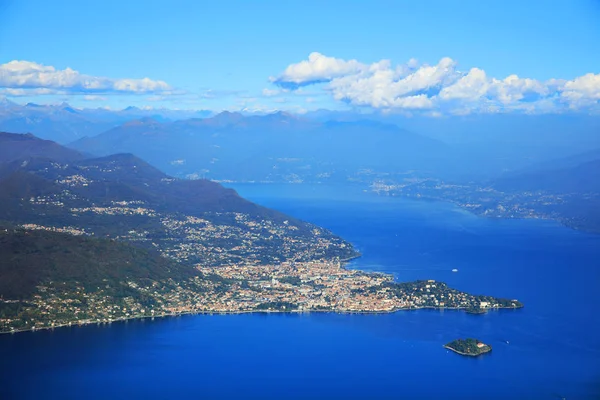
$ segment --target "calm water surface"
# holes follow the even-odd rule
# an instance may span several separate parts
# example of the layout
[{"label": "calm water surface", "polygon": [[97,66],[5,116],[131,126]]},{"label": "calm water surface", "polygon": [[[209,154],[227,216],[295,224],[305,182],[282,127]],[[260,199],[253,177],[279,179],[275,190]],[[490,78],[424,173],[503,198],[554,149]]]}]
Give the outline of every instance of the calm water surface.
[{"label": "calm water surface", "polygon": [[[265,185],[239,185],[234,188],[249,199],[325,227],[348,239],[364,254],[349,267],[392,273],[398,280],[437,279],[465,291],[520,299],[527,306],[521,310],[495,311],[480,317],[452,311],[425,310],[376,315],[315,314],[309,315],[274,314],[191,316],[119,323],[108,326],[89,326],[0,336],[0,399],[56,398],[61,399],[177,399],[300,398],[347,399],[596,399],[600,398],[600,317],[596,309],[600,302],[600,237],[571,230],[551,222],[532,220],[495,220],[479,218],[448,204],[380,197],[353,188]],[[450,353],[440,346],[458,337],[477,337],[493,346],[493,353],[474,359]]]}]

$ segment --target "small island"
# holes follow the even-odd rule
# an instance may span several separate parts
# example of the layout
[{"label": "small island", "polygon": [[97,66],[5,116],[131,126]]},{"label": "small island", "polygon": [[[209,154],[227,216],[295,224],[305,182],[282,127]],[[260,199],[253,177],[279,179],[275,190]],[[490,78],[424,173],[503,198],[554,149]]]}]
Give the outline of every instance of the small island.
[{"label": "small island", "polygon": [[482,354],[490,352],[492,350],[491,346],[487,345],[476,339],[470,338],[466,339],[458,339],[451,342],[445,345],[444,347],[457,353],[466,356],[478,356]]}]

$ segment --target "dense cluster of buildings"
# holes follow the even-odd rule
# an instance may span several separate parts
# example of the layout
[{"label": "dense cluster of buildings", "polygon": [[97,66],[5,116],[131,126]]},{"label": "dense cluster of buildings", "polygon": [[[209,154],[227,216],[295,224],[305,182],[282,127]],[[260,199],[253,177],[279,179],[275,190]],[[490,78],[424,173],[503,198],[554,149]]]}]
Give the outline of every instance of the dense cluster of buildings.
[{"label": "dense cluster of buildings", "polygon": [[61,290],[56,287],[42,287],[17,318],[0,320],[0,331],[8,332],[17,330],[48,328],[65,325],[93,323],[108,323],[123,319],[150,317],[188,313],[291,312],[331,311],[336,312],[359,312],[363,313],[390,312],[403,309],[428,308],[482,309],[520,307],[519,302],[472,295],[449,288],[443,283],[430,280],[405,283],[395,283],[390,275],[378,273],[369,273],[343,268],[339,260],[315,260],[307,262],[285,262],[275,265],[235,265],[220,267],[198,267],[199,275],[188,280],[179,282],[171,280],[143,285],[134,281],[122,283],[135,290],[137,295],[118,298],[108,294],[108,288],[99,287],[94,291],[86,291],[82,286],[72,290]]}]

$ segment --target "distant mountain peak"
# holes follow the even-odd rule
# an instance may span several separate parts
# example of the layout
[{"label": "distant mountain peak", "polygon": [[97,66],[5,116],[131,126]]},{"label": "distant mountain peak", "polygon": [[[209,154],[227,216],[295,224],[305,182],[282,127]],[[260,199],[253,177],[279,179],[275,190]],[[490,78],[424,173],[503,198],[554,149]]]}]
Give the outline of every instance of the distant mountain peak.
[{"label": "distant mountain peak", "polygon": [[296,120],[300,119],[299,117],[295,115],[285,111],[278,111],[273,113],[265,115],[264,118],[274,119],[285,120]]},{"label": "distant mountain peak", "polygon": [[63,111],[75,114],[79,113],[79,111],[66,102],[62,102],[58,107]]},{"label": "distant mountain peak", "polygon": [[292,114],[286,111],[285,111],[280,110],[270,114],[271,115],[273,115],[282,116],[295,118],[295,115]]},{"label": "distant mountain peak", "polygon": [[261,124],[266,124],[272,127],[274,125],[279,127],[280,126],[284,129],[290,125],[295,125],[298,123],[312,124],[310,123],[312,122],[304,118],[285,111],[279,111],[263,115],[259,115],[247,116],[244,121],[247,121],[248,123]]},{"label": "distant mountain peak", "polygon": [[242,114],[238,112],[223,111],[211,118],[214,119],[236,119],[236,120],[244,118]]},{"label": "distant mountain peak", "polygon": [[245,118],[241,113],[237,112],[224,111],[212,117],[204,119],[204,123],[208,125],[223,126],[231,125],[237,123]]},{"label": "distant mountain peak", "polygon": [[230,116],[237,115],[241,116],[241,113],[237,112],[233,112],[226,110],[223,111],[217,114],[217,116],[221,115],[222,116]]},{"label": "distant mountain peak", "polygon": [[138,126],[147,125],[145,126],[152,125],[159,125],[162,123],[161,122],[152,117],[145,117],[138,119],[127,122],[122,126]]}]

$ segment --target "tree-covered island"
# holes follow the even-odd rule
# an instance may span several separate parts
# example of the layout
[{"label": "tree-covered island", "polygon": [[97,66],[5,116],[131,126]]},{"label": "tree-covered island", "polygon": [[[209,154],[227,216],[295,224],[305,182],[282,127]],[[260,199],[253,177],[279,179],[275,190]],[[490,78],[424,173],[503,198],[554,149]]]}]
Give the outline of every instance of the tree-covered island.
[{"label": "tree-covered island", "polygon": [[477,339],[469,338],[465,339],[458,339],[451,342],[445,345],[444,347],[457,353],[466,356],[478,356],[482,354],[490,352],[492,349],[490,345],[485,344]]}]

